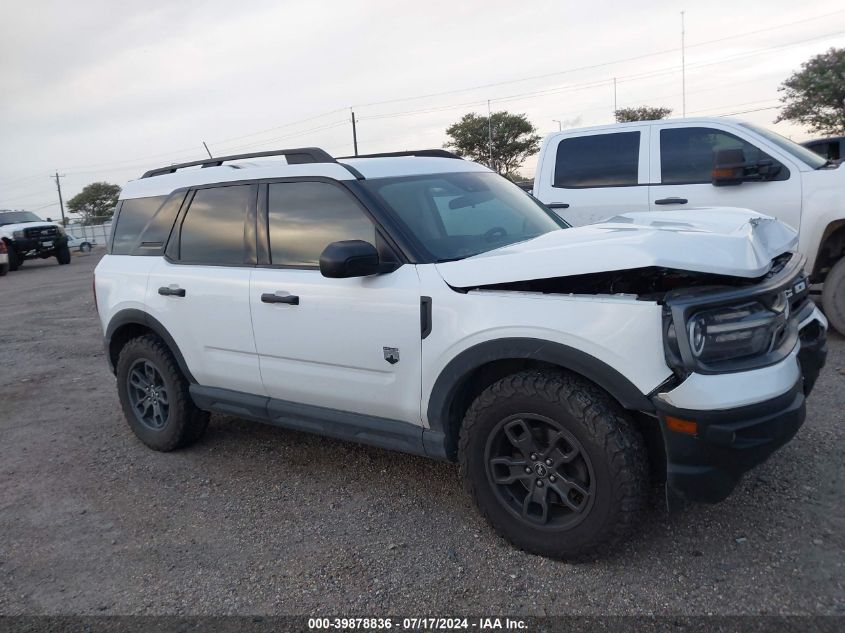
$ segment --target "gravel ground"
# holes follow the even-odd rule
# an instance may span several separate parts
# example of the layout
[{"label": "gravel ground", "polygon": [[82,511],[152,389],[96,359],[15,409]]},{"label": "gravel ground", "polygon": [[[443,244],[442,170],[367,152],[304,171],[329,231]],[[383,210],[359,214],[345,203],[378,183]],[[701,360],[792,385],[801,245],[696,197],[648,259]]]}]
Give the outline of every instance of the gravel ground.
[{"label": "gravel ground", "polygon": [[187,450],[169,454],[152,453],[133,437],[120,412],[113,379],[105,361],[91,291],[92,272],[101,250],[59,268],[54,261],[29,262],[0,282],[0,614],[283,614],[434,615],[508,613],[526,615],[579,614],[845,614],[845,516],[842,449],[845,438],[845,341],[832,334],[829,361],[809,402],[807,422],[794,440],[746,478],[731,498],[717,506],[693,506],[669,515],[656,488],[650,510],[638,533],[623,547],[595,561],[573,565],[521,553],[494,535],[462,493],[455,466],[218,416],[201,442]]}]

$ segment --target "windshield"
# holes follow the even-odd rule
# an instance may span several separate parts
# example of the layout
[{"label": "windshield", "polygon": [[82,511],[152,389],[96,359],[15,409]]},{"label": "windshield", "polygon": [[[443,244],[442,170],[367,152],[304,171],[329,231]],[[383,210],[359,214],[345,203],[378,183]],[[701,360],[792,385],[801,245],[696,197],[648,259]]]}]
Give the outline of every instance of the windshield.
[{"label": "windshield", "polygon": [[10,224],[28,222],[43,222],[43,220],[33,213],[25,211],[12,211],[10,212],[0,213],[0,226]]},{"label": "windshield", "polygon": [[421,176],[386,178],[362,181],[363,185],[380,198],[395,214],[428,253],[433,261],[445,261],[466,258],[569,226],[515,184],[494,173],[450,173]]},{"label": "windshield", "polygon": [[819,169],[827,164],[827,160],[814,152],[790,140],[771,130],[748,123],[739,124],[755,132],[788,153],[802,161],[814,169]]}]

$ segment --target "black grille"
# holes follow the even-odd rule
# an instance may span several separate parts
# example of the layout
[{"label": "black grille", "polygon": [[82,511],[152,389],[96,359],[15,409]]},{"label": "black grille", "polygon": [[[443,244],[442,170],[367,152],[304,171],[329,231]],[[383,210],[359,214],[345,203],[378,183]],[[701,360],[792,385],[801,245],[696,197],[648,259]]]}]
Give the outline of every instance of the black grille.
[{"label": "black grille", "polygon": [[24,236],[29,239],[35,239],[55,237],[58,236],[58,227],[51,225],[46,226],[32,227],[24,229]]}]

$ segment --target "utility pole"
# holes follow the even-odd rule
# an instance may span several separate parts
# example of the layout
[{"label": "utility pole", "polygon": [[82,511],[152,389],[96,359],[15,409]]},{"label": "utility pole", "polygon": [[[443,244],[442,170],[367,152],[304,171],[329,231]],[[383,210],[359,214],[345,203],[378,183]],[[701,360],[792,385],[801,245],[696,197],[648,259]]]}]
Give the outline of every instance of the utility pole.
[{"label": "utility pole", "polygon": [[62,218],[62,226],[66,227],[67,225],[63,203],[60,181],[60,178],[65,177],[65,175],[59,175],[57,170],[54,176],[57,188]]},{"label": "utility pole", "polygon": [[685,18],[684,20],[685,11],[680,11],[681,19],[681,49],[682,71],[682,116],[685,117],[686,115],[685,82]]},{"label": "utility pole", "polygon": [[357,129],[356,126],[356,120],[354,110],[350,109],[351,111],[351,118],[353,139],[354,155],[358,157]]},{"label": "utility pole", "polygon": [[559,129],[559,131],[562,131],[562,122],[563,121],[554,119],[551,121],[558,123]]},{"label": "utility pole", "polygon": [[209,158],[213,158],[213,157],[205,141],[202,141],[203,145],[205,149],[208,154]]},{"label": "utility pole", "polygon": [[491,101],[488,99],[487,103],[488,107],[488,143],[489,165],[490,168],[498,171],[493,165],[493,147],[492,124]]}]

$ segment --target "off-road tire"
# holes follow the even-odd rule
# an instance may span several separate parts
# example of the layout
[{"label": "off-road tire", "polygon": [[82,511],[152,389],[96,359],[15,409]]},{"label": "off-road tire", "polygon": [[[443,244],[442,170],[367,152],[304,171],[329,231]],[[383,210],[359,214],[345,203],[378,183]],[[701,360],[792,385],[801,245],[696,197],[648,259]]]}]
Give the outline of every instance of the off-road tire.
[{"label": "off-road tire", "polygon": [[[621,406],[601,388],[579,376],[561,371],[529,370],[506,376],[483,391],[470,406],[464,417],[459,440],[459,464],[464,487],[498,534],[523,550],[548,557],[576,560],[604,551],[622,539],[638,521],[647,497],[649,472],[647,455],[643,438]],[[539,415],[554,421],[575,437],[591,461],[594,496],[584,518],[574,526],[560,529],[541,528],[514,514],[499,496],[488,474],[486,451],[491,436],[505,419],[531,414]]]},{"label": "off-road tire", "polygon": [[822,306],[825,314],[831,326],[841,334],[845,336],[845,256],[834,265],[828,274],[824,282],[822,294]]},{"label": "off-road tire", "polygon": [[59,265],[68,265],[71,261],[71,253],[67,243],[65,243],[57,249],[56,256]]},{"label": "off-road tire", "polygon": [[0,276],[5,276],[9,271],[9,265],[7,264],[3,264],[1,265],[0,266]]},{"label": "off-road tire", "polygon": [[18,258],[15,248],[11,242],[7,242],[8,258],[9,271],[15,271],[22,265],[22,260]]},{"label": "off-road tire", "polygon": [[[153,335],[144,335],[130,340],[121,350],[118,359],[116,373],[119,399],[129,426],[138,438],[151,449],[164,452],[186,447],[199,440],[207,427],[210,414],[195,407],[188,390],[189,383],[180,370],[176,361],[171,352],[161,339]],[[169,399],[169,412],[164,426],[160,429],[151,429],[138,418],[133,410],[128,385],[129,370],[140,360],[151,362],[161,377]]]}]

